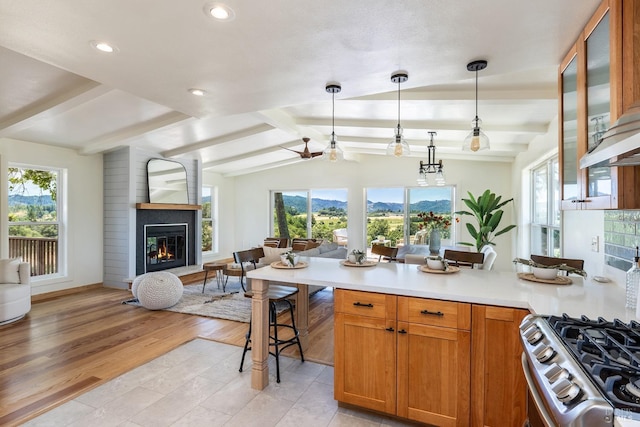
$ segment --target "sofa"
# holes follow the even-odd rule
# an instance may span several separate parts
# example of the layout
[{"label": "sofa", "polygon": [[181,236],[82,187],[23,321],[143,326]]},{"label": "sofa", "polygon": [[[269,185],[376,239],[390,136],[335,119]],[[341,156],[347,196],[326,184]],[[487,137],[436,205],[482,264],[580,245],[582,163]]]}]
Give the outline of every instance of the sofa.
[{"label": "sofa", "polygon": [[295,253],[301,256],[324,258],[345,259],[347,258],[347,248],[336,243],[323,243],[316,247]]}]

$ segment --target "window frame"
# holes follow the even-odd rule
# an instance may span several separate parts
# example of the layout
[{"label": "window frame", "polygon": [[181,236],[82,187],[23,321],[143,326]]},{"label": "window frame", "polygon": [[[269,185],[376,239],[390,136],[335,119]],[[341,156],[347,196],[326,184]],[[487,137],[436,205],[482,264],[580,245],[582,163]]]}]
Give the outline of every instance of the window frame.
[{"label": "window frame", "polygon": [[[57,270],[55,273],[32,275],[31,282],[42,282],[67,277],[68,273],[68,241],[67,228],[66,193],[67,189],[66,185],[67,169],[59,167],[37,165],[15,162],[9,162],[7,166],[7,177],[8,178],[9,169],[13,168],[55,172],[56,174],[56,220],[35,222],[31,221],[10,221],[7,215],[7,241],[10,236],[10,228],[13,226],[56,225],[58,230],[56,255]],[[9,183],[7,179],[6,196],[6,202],[8,207],[8,197],[11,195],[8,188]]]},{"label": "window frame", "polygon": [[[561,243],[562,235],[562,220],[560,204],[559,159],[557,154],[544,160],[530,168],[529,174],[530,184],[530,225],[529,252],[532,254],[537,254],[545,256],[558,257],[562,256],[562,247]],[[547,212],[545,221],[539,221],[536,215],[536,201],[537,197],[536,174],[543,169],[546,171],[546,210]],[[538,237],[542,235],[546,229],[546,251],[538,248],[536,244],[540,243]],[[554,236],[557,232],[557,245],[554,245]]]}]

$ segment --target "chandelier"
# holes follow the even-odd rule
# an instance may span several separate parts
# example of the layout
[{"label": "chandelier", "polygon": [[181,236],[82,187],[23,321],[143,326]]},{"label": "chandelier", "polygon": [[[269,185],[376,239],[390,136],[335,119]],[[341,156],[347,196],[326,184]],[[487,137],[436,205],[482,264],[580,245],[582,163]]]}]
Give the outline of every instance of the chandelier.
[{"label": "chandelier", "polygon": [[442,160],[436,161],[435,156],[435,150],[436,148],[433,142],[433,137],[438,134],[434,131],[430,131],[430,142],[427,148],[427,162],[420,161],[419,172],[417,182],[419,186],[429,186],[428,178],[428,174],[435,174],[435,184],[438,186],[443,186],[446,184],[443,170],[443,165]]}]

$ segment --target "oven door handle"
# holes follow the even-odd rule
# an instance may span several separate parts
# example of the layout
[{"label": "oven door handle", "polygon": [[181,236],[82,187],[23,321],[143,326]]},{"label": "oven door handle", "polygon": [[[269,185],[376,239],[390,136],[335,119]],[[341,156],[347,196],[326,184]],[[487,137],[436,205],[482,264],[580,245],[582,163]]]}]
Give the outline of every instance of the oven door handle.
[{"label": "oven door handle", "polygon": [[535,381],[530,372],[527,360],[525,355],[523,352],[521,359],[524,373],[528,386],[529,392],[533,399],[538,413],[541,417],[546,427],[555,427],[556,425],[549,413],[544,405],[542,396],[539,393],[535,385]]}]

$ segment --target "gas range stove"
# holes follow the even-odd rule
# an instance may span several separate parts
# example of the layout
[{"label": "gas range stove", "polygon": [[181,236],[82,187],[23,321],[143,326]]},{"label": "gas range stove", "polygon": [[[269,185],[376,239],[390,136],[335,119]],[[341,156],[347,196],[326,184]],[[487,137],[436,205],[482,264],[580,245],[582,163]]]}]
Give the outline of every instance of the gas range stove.
[{"label": "gas range stove", "polygon": [[545,425],[580,426],[612,426],[615,419],[640,420],[640,323],[633,321],[628,324],[616,320],[610,321],[600,318],[593,320],[586,317],[574,318],[567,316],[529,316],[522,321],[520,328],[521,339],[523,346],[523,366],[528,383],[530,396]]}]

